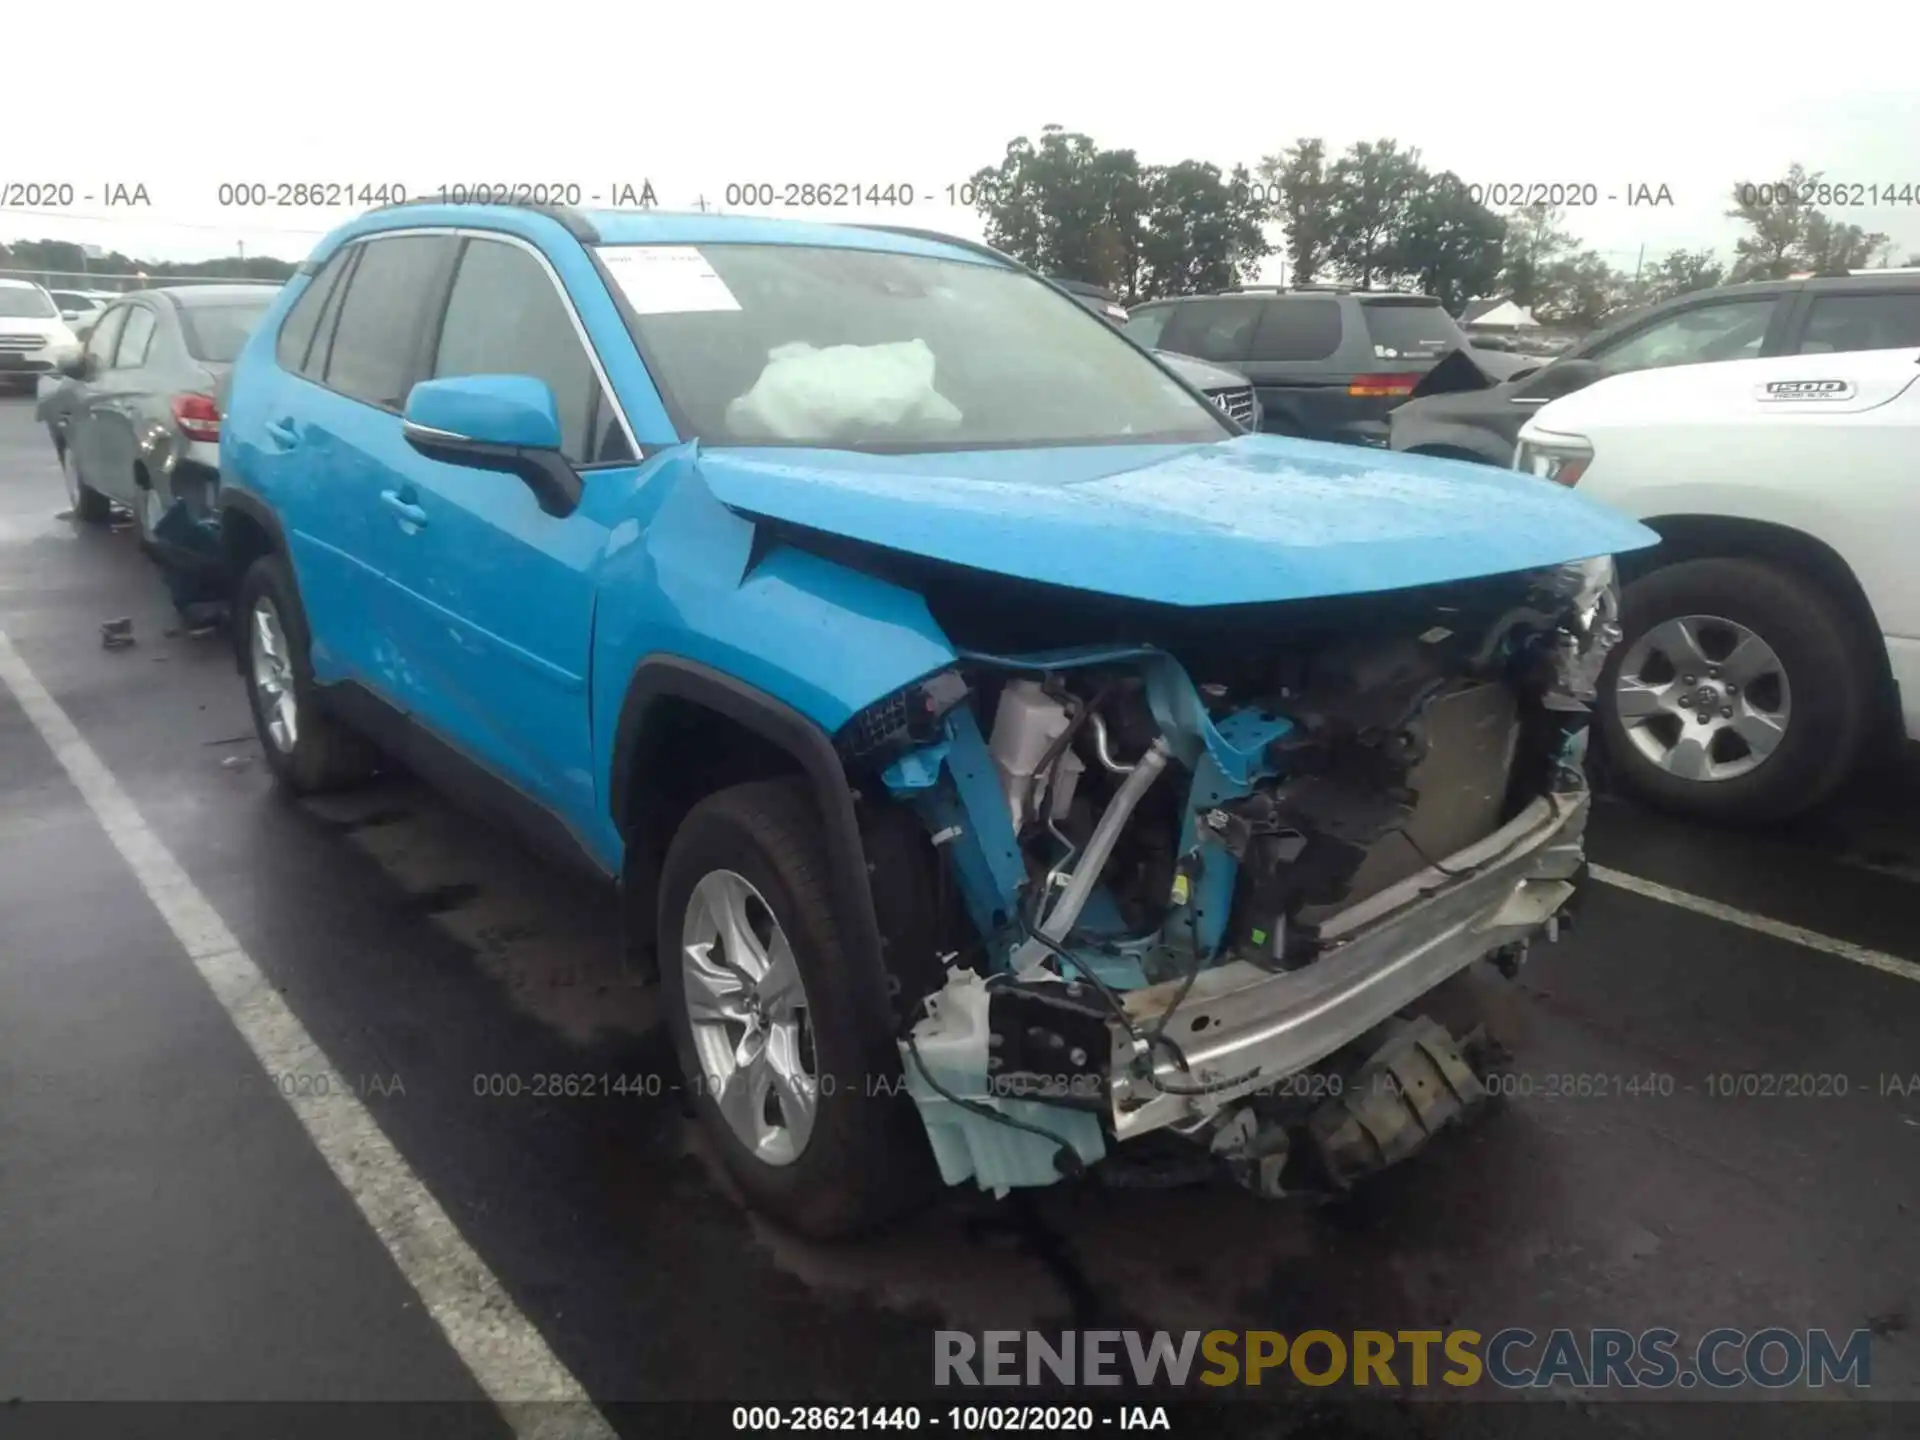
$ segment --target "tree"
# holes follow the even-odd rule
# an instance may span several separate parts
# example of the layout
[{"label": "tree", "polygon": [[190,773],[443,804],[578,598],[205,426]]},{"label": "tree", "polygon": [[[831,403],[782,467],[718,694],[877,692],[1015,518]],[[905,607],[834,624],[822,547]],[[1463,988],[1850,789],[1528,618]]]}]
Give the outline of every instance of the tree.
[{"label": "tree", "polygon": [[1468,300],[1489,293],[1501,275],[1506,224],[1500,217],[1472,197],[1464,181],[1450,170],[1430,178],[1414,197],[1388,263],[1395,272],[1410,277],[1422,292],[1437,297],[1447,309],[1457,315]]},{"label": "tree", "polygon": [[1645,303],[1662,301],[1699,290],[1713,288],[1725,280],[1725,269],[1710,250],[1687,251],[1676,249],[1652,264],[1643,277]]},{"label": "tree", "polygon": [[1785,180],[1758,185],[1744,182],[1735,186],[1732,193],[1733,206],[1725,216],[1742,221],[1750,232],[1736,240],[1731,280],[1738,281],[1784,278],[1798,267],[1810,207],[1802,202],[1807,188],[1821,181],[1823,172],[1808,173],[1799,162],[1789,165]]},{"label": "tree", "polygon": [[1272,209],[1283,226],[1290,281],[1296,284],[1311,284],[1329,258],[1329,224],[1333,208],[1334,186],[1327,170],[1324,141],[1319,138],[1303,138],[1276,155],[1264,157],[1257,168],[1266,192],[1276,196]]},{"label": "tree", "polygon": [[1402,151],[1392,139],[1355,143],[1329,170],[1330,197],[1327,218],[1327,256],[1346,278],[1357,281],[1362,288],[1370,288],[1376,279],[1390,280],[1394,253],[1409,220],[1414,200],[1428,179],[1415,150]]},{"label": "tree", "polygon": [[1572,253],[1576,241],[1561,225],[1561,209],[1543,204],[1516,208],[1508,215],[1503,249],[1504,265],[1502,287],[1517,305],[1531,308],[1538,304],[1546,290],[1548,273]]},{"label": "tree", "polygon": [[1630,303],[1630,279],[1616,271],[1598,253],[1588,250],[1554,261],[1540,277],[1540,292],[1533,308],[1537,316],[1549,323],[1577,330],[1589,330]]},{"label": "tree", "polygon": [[1250,174],[1240,165],[1225,179],[1216,165],[1190,160],[1149,171],[1147,190],[1149,197],[1141,246],[1144,293],[1154,297],[1222,290],[1255,277],[1260,258],[1270,250],[1261,226],[1267,209],[1252,189]]},{"label": "tree", "polygon": [[1811,211],[1804,218],[1802,231],[1793,254],[1800,268],[1816,271],[1860,269],[1870,267],[1874,257],[1888,242],[1888,236],[1875,232],[1865,232],[1857,225],[1832,222],[1823,212]]},{"label": "tree", "polygon": [[1038,145],[1023,135],[1009,143],[1000,165],[981,169],[972,177],[976,208],[985,219],[988,242],[1041,273],[1106,285],[1130,300],[1138,295],[1140,264],[1140,226],[1147,205],[1146,176],[1133,151],[1104,151],[1087,136],[1050,125],[1043,128]]},{"label": "tree", "polygon": [[225,257],[203,261],[185,262],[139,259],[114,251],[92,258],[76,243],[47,239],[0,245],[0,267],[63,277],[55,288],[71,285],[74,280],[87,276],[114,280],[144,275],[149,282],[209,277],[283,282],[294,273],[295,263],[269,256]]}]

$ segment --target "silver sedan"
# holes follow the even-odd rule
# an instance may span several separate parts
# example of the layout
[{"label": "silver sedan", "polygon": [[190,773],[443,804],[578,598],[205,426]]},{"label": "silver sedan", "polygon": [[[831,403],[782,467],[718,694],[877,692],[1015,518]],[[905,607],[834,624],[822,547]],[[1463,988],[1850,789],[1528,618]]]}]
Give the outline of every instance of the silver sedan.
[{"label": "silver sedan", "polygon": [[154,547],[153,528],[177,498],[197,514],[209,513],[218,486],[219,388],[238,352],[279,288],[270,284],[204,284],[156,288],[128,294],[109,307],[91,329],[81,353],[60,378],[42,379],[36,413],[48,428],[61,465],[75,519],[91,523],[106,522],[115,503],[132,512],[146,547]]}]

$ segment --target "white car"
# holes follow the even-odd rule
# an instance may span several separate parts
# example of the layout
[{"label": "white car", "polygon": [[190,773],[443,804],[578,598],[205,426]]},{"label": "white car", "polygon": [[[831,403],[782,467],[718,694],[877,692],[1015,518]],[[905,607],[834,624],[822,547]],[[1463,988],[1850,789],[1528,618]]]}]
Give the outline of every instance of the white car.
[{"label": "white car", "polygon": [[1920,740],[1920,350],[1910,348],[1735,361],[1637,372],[1610,378],[1546,406],[1521,430],[1515,466],[1615,506],[1660,532],[1664,543],[1623,560],[1622,641],[1614,651],[1599,697],[1599,734],[1622,776],[1640,795],[1672,809],[1711,818],[1778,819],[1818,803],[1843,780],[1869,742],[1898,728]]},{"label": "white car", "polygon": [[0,278],[0,385],[32,391],[38,376],[58,373],[62,366],[79,358],[81,343],[65,322],[48,291],[30,281]]}]

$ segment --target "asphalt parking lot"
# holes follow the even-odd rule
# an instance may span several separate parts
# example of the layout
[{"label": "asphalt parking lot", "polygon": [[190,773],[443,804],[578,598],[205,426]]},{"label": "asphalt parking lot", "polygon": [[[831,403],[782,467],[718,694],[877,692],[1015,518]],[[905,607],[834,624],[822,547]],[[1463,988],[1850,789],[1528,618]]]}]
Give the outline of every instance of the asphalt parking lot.
[{"label": "asphalt parking lot", "polygon": [[[76,528],[30,399],[0,398],[0,1400],[484,1401],[486,1390],[462,1356],[494,1343],[498,1374],[573,1381],[626,1433],[648,1427],[620,1401],[862,1399],[927,1391],[934,1329],[1620,1327],[1874,1329],[1872,1399],[1920,1401],[1920,1215],[1920,779],[1910,762],[1876,768],[1827,810],[1774,834],[1706,832],[1602,800],[1591,847],[1601,874],[1572,933],[1536,954],[1501,1002],[1521,1092],[1339,1206],[1300,1210],[1224,1189],[1056,1189],[1014,1206],[954,1194],[914,1224],[855,1247],[805,1244],[745,1216],[723,1190],[672,1093],[535,1099],[532,1076],[664,1073],[671,1068],[653,994],[617,970],[611,909],[600,896],[401,778],[325,804],[288,805],[272,795],[224,638],[185,633],[131,531]],[[327,1134],[262,1061],[315,1043],[370,1117],[365,1131]],[[1583,1433],[1683,1433],[1689,1408],[1614,1402],[1555,1410]],[[1900,1433],[1910,1408],[1811,1405],[1819,1433]],[[1466,1422],[1419,1405],[1353,1420],[1363,1433],[1452,1433]],[[1812,1094],[1743,1094],[1710,1076],[1825,1076]],[[1553,1076],[1671,1077],[1671,1082],[1571,1096]],[[98,626],[128,615],[138,643],[104,650]],[[506,1422],[476,1403],[465,1432],[506,1433]],[[225,931],[192,949],[179,936],[181,917]]]}]

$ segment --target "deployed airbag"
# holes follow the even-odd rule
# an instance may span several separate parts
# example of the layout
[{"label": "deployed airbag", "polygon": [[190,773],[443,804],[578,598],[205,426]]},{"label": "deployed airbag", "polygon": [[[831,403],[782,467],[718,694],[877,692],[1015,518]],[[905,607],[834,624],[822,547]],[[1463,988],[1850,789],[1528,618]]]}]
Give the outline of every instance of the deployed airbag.
[{"label": "deployed airbag", "polygon": [[767,364],[751,389],[728,404],[727,428],[738,435],[797,442],[828,442],[850,434],[865,436],[900,425],[958,427],[962,413],[934,388],[935,356],[923,340],[868,345],[838,345],[821,349],[800,341],[771,349]]}]

